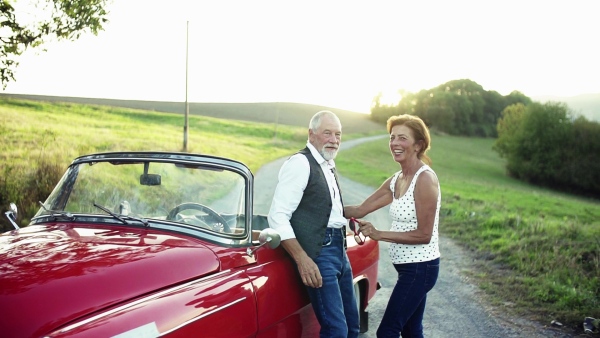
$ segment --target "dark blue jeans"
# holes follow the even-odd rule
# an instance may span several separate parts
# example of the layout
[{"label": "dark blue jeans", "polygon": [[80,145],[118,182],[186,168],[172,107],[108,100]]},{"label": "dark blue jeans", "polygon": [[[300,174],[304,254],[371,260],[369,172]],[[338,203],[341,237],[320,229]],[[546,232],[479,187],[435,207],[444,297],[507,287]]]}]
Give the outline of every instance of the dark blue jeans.
[{"label": "dark blue jeans", "polygon": [[307,288],[315,314],[321,326],[320,333],[320,338],[341,338],[358,337],[359,331],[359,316],[354,293],[352,270],[344,247],[345,233],[340,229],[327,228],[320,255],[314,260],[318,267],[323,280],[322,288]]},{"label": "dark blue jeans", "polygon": [[427,293],[435,286],[439,272],[439,258],[430,261],[415,263],[393,264],[398,273],[398,279],[390,298],[388,304],[377,332],[377,338],[390,337],[398,338],[400,334],[402,338],[417,337],[423,337],[423,329],[422,322],[426,303]]}]

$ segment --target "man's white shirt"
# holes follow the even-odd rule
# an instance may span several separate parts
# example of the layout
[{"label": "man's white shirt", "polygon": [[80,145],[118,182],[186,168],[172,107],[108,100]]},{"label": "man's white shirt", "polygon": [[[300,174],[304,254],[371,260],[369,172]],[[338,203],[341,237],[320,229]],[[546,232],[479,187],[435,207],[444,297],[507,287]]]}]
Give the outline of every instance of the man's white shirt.
[{"label": "man's white shirt", "polygon": [[[293,213],[299,205],[308,182],[310,171],[310,166],[307,158],[302,154],[295,154],[284,162],[279,172],[278,183],[274,195],[268,217],[270,227],[278,231],[282,240],[290,239],[295,237],[290,221]],[[328,223],[328,227],[337,228],[342,228],[347,222],[343,215],[343,209],[339,190],[335,180],[335,176],[332,170],[336,167],[334,160],[326,161],[313,145],[307,142],[307,146],[323,171],[329,187],[330,196],[333,203],[332,211]],[[325,195],[320,203],[328,203]]]}]

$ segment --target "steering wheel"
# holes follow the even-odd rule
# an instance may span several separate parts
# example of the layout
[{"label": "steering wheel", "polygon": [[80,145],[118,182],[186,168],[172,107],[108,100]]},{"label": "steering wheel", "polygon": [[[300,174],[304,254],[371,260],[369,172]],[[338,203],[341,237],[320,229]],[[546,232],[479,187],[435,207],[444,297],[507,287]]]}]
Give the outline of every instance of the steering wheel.
[{"label": "steering wheel", "polygon": [[185,210],[197,210],[203,212],[212,218],[214,222],[213,225],[211,225],[204,221],[206,228],[215,231],[219,231],[221,230],[217,225],[221,224],[222,228],[222,231],[228,233],[232,232],[230,227],[225,219],[218,213],[209,207],[198,203],[190,202],[186,202],[177,206],[170,211],[166,218],[168,220],[173,221],[177,221],[177,215]]}]

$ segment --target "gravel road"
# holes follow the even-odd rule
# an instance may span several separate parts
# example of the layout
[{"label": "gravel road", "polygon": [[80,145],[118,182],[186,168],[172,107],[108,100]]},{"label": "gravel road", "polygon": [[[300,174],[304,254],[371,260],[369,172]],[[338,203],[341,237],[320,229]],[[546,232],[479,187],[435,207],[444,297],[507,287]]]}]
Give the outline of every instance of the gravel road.
[{"label": "gravel road", "polygon": [[[437,284],[429,294],[424,321],[425,337],[469,337],[473,338],[484,337],[529,337],[533,338],[552,337],[571,337],[562,333],[534,322],[506,315],[502,309],[489,306],[476,285],[469,280],[467,271],[472,268],[473,259],[470,254],[448,238],[440,237],[441,264],[440,273]],[[379,282],[383,284],[369,304],[369,332],[361,334],[362,338],[375,338],[375,333],[396,280],[396,273],[388,257],[388,243],[381,242],[380,247]],[[256,174],[255,181],[254,212],[267,215],[276,183],[279,169],[286,158],[283,158],[263,166]],[[340,176],[340,183],[343,188],[343,196],[345,204],[356,204],[362,202],[374,189]],[[390,224],[388,207],[364,218],[385,229]],[[343,151],[363,142],[378,141],[385,142],[386,134],[381,136],[369,137],[343,142],[339,156],[344,156]]]}]

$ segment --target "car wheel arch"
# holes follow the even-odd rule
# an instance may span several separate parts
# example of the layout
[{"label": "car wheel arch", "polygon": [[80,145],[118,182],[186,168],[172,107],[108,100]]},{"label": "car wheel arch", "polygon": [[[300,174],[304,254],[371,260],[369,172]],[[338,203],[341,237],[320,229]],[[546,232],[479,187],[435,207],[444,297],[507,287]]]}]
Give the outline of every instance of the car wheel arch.
[{"label": "car wheel arch", "polygon": [[364,279],[354,280],[353,288],[356,300],[356,304],[358,309],[359,317],[360,329],[359,333],[364,333],[368,331],[368,313],[366,310],[366,298],[368,291],[368,285],[369,281],[365,278]]}]

